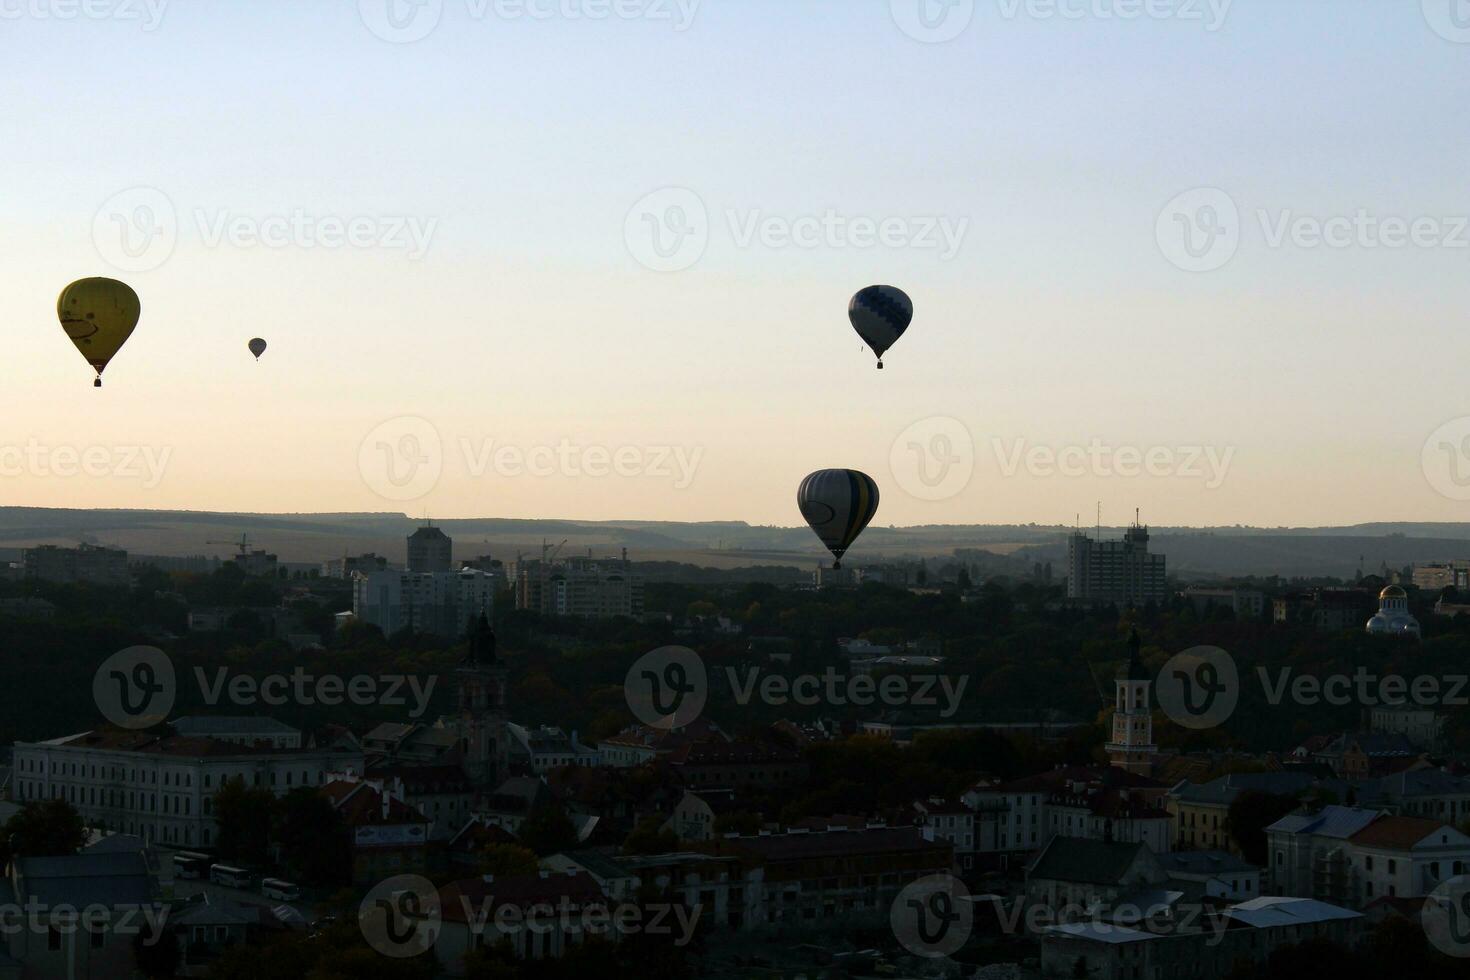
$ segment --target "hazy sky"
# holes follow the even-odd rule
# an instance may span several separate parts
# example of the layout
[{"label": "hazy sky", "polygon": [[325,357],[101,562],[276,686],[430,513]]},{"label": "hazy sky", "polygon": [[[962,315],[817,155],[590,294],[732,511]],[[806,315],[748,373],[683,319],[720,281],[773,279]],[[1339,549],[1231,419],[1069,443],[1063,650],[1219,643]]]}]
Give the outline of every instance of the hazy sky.
[{"label": "hazy sky", "polygon": [[[1470,3],[1410,0],[960,0],[916,18],[913,0],[434,0],[387,9],[388,0],[174,0],[0,0],[0,186],[4,186],[0,312],[7,329],[0,504],[278,511],[398,511],[439,516],[718,519],[797,524],[794,489],[808,470],[845,465],[873,474],[883,493],[877,523],[1068,521],[1101,502],[1112,524],[1139,506],[1152,524],[1315,524],[1470,517],[1470,382]],[[54,318],[59,288],[88,274],[123,278],[142,296],[143,322],[98,389]],[[870,282],[900,285],[915,299],[917,319],[878,372],[846,322],[848,296]],[[257,333],[271,344],[258,365],[244,346]]]}]

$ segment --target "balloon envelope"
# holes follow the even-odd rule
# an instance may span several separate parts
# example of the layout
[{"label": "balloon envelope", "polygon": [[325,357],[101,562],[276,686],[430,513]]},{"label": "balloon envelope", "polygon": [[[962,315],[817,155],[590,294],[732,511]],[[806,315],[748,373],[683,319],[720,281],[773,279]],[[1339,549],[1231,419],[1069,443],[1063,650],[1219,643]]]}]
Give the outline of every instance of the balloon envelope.
[{"label": "balloon envelope", "polygon": [[57,307],[58,317],[69,338],[97,372],[97,385],[103,371],[135,329],[141,314],[140,300],[133,289],[124,283],[108,278],[86,278],[69,284],[59,296]]},{"label": "balloon envelope", "polygon": [[876,515],[879,499],[878,487],[872,478],[859,471],[846,469],[827,469],[812,473],[803,480],[798,491],[798,505],[805,520],[837,560],[836,568],[846,551]]},{"label": "balloon envelope", "polygon": [[248,347],[253,356],[258,360],[267,348],[267,342],[260,338],[254,338],[248,342]]},{"label": "balloon envelope", "polygon": [[875,285],[863,289],[852,298],[849,307],[849,317],[854,329],[862,339],[875,353],[881,361],[882,356],[904,333],[912,322],[914,311],[912,301],[903,291],[893,286]]}]

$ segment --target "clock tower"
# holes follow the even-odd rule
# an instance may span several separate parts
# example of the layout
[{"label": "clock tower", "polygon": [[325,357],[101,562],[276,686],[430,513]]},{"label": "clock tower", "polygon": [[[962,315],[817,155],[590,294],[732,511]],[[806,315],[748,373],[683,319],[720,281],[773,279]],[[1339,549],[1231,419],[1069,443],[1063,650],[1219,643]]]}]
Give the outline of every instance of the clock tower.
[{"label": "clock tower", "polygon": [[1150,775],[1158,749],[1152,738],[1152,718],[1150,698],[1151,678],[1142,663],[1139,654],[1141,642],[1135,628],[1129,635],[1129,662],[1117,675],[1111,740],[1106,747],[1112,765],[1139,775]]}]

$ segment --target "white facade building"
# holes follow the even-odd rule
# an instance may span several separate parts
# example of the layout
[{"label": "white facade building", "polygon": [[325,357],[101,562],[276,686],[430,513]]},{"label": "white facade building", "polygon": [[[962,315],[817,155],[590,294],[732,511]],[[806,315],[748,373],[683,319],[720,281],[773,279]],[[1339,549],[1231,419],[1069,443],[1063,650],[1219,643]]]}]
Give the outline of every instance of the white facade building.
[{"label": "white facade building", "polygon": [[446,636],[457,636],[466,632],[468,625],[482,616],[491,618],[499,578],[491,573],[472,568],[454,572],[382,571],[355,575],[353,580],[354,596],[353,613],[358,620],[377,626],[387,636],[406,629]]},{"label": "white facade building", "polygon": [[249,748],[212,738],[111,731],[85,733],[41,742],[16,742],[13,754],[12,792],[17,803],[62,798],[74,807],[89,825],[137,836],[148,842],[209,847],[215,843],[219,831],[213,815],[213,798],[228,781],[239,777],[247,788],[267,788],[279,796],[301,786],[324,786],[328,772],[364,770],[362,750],[344,745],[320,749],[287,749]]}]

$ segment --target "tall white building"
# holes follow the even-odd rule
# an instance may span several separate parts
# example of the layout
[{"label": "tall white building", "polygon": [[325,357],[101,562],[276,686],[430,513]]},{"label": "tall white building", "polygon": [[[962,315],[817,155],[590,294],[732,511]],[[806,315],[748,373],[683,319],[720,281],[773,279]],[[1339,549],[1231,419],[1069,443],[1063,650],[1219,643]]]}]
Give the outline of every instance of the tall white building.
[{"label": "tall white building", "polygon": [[1141,605],[1150,601],[1161,602],[1168,598],[1165,576],[1165,559],[1163,555],[1150,553],[1148,547],[1149,533],[1146,527],[1136,524],[1125,531],[1122,541],[1095,541],[1078,531],[1068,541],[1068,598]]},{"label": "tall white building", "polygon": [[405,629],[445,636],[460,636],[479,617],[491,618],[499,577],[492,573],[473,569],[463,569],[457,572],[378,571],[354,576],[354,615],[360,621],[377,626],[386,636]]},{"label": "tall white building", "polygon": [[427,525],[416,530],[407,540],[407,567],[410,572],[448,572],[452,570],[452,541],[441,529]]}]

